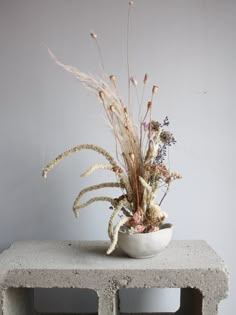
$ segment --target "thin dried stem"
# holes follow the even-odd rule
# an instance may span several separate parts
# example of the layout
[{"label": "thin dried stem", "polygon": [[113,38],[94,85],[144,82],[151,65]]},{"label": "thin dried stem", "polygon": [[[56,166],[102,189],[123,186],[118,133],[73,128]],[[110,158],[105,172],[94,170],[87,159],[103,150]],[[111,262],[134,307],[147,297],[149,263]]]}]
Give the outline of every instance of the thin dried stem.
[{"label": "thin dried stem", "polygon": [[162,198],[159,203],[159,206],[161,206],[161,205],[164,200],[166,196],[169,191],[170,187],[170,183],[168,183],[166,190]]},{"label": "thin dried stem", "polygon": [[139,104],[139,112],[138,116],[139,114],[139,119],[141,119],[140,115],[141,117],[141,111],[143,104],[144,95],[145,89],[145,84],[143,84],[142,93],[141,98],[141,102]]},{"label": "thin dried stem", "polygon": [[105,71],[104,63],[101,51],[100,45],[96,37],[95,40],[96,44],[98,51],[98,53],[100,58],[101,66],[104,74],[104,76],[106,72]]},{"label": "thin dried stem", "polygon": [[128,13],[127,22],[127,44],[126,42],[127,50],[127,64],[128,80],[128,105],[130,108],[130,88],[131,84],[130,81],[130,70],[129,53],[129,44],[130,22],[131,5],[133,4],[129,3]]}]

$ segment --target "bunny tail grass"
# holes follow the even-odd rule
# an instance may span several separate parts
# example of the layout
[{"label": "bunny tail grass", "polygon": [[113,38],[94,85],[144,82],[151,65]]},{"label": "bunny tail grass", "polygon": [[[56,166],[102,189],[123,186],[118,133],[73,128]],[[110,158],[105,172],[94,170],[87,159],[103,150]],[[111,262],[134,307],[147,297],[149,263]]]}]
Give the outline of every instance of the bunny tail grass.
[{"label": "bunny tail grass", "polygon": [[109,182],[107,183],[103,183],[96,185],[90,186],[80,191],[79,195],[77,197],[74,202],[73,209],[73,210],[77,217],[78,213],[77,210],[80,208],[84,208],[80,206],[79,207],[79,203],[83,195],[87,193],[88,192],[95,190],[109,187],[113,188],[114,187],[118,187],[123,188],[123,185],[119,184],[121,183],[113,182]]},{"label": "bunny tail grass", "polygon": [[111,254],[114,250],[117,244],[118,240],[118,235],[120,227],[130,220],[130,218],[126,217],[125,217],[121,219],[116,226],[114,230],[113,237],[111,244],[107,251],[107,255]]},{"label": "bunny tail grass", "polygon": [[86,202],[80,205],[76,208],[73,208],[73,211],[77,219],[78,215],[78,209],[84,208],[95,202],[100,201],[105,201],[109,202],[113,205],[115,202],[115,200],[113,198],[105,196],[101,196],[99,197],[95,197],[90,199]]},{"label": "bunny tail grass", "polygon": [[82,174],[81,173],[81,177],[83,177],[87,176],[91,174],[95,171],[99,169],[108,170],[113,170],[113,166],[111,165],[100,164],[96,164],[92,166]]},{"label": "bunny tail grass", "polygon": [[66,157],[81,150],[87,149],[95,151],[102,155],[109,161],[111,165],[115,166],[117,164],[116,162],[110,154],[104,149],[99,146],[91,144],[82,144],[84,145],[79,145],[68,150],[58,156],[43,169],[42,175],[45,179],[47,177],[47,173],[53,168],[61,161]]}]

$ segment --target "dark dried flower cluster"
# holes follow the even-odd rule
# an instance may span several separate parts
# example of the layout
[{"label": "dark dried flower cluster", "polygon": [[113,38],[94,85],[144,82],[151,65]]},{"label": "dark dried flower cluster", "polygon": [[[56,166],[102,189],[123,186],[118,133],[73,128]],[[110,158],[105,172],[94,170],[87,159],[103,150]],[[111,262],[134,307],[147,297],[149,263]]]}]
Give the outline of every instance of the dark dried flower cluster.
[{"label": "dark dried flower cluster", "polygon": [[169,121],[168,116],[166,116],[162,124],[162,127],[167,126],[169,126]]},{"label": "dark dried flower cluster", "polygon": [[149,128],[149,138],[151,138],[152,134],[160,132],[159,136],[160,140],[156,156],[153,163],[158,164],[163,163],[167,155],[167,151],[168,147],[176,143],[176,141],[173,135],[170,131],[164,130],[163,127],[168,127],[169,125],[169,121],[167,116],[166,116],[163,122],[164,123],[161,123],[157,121],[152,121],[148,124],[143,125],[145,129]]},{"label": "dark dried flower cluster", "polygon": [[160,140],[165,144],[169,146],[171,146],[171,145],[176,143],[176,141],[174,137],[173,138],[173,134],[168,131],[162,131],[160,135]]}]

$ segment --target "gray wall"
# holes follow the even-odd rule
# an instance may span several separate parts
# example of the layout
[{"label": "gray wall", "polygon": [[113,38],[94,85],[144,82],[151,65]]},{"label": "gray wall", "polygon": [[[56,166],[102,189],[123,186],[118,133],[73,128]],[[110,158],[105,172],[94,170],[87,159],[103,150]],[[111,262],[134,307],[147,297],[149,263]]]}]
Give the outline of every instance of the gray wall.
[{"label": "gray wall", "polygon": [[[92,183],[108,179],[108,173],[101,173],[82,180],[79,175],[88,167],[100,160],[96,154],[85,152],[72,157],[59,166],[51,173],[46,181],[41,178],[42,167],[59,153],[77,144],[88,143],[99,144],[114,153],[112,137],[105,123],[102,109],[95,99],[82,89],[77,81],[54,64],[48,55],[43,43],[47,44],[64,62],[77,66],[82,70],[98,73],[100,69],[94,42],[89,38],[89,32],[94,29],[99,35],[107,72],[116,75],[122,95],[126,98],[126,37],[127,1],[103,0],[96,1],[28,0],[0,0],[0,126],[1,130],[0,197],[0,251],[16,240],[41,239],[107,239],[106,225],[109,215],[108,204],[98,204],[82,211],[79,220],[75,220],[71,210],[73,201],[80,189]],[[132,14],[130,50],[132,74],[141,82],[144,72],[149,72],[151,86],[154,82],[160,86],[160,92],[152,113],[158,119],[163,119],[167,114],[178,142],[171,155],[172,167],[182,172],[184,180],[176,183],[162,207],[169,213],[169,219],[175,226],[175,239],[205,239],[213,246],[226,262],[230,271],[231,283],[230,297],[220,307],[220,315],[234,314],[233,298],[236,294],[236,260],[233,247],[235,220],[234,184],[235,172],[235,141],[233,135],[235,131],[235,58],[236,0],[137,0]]]}]

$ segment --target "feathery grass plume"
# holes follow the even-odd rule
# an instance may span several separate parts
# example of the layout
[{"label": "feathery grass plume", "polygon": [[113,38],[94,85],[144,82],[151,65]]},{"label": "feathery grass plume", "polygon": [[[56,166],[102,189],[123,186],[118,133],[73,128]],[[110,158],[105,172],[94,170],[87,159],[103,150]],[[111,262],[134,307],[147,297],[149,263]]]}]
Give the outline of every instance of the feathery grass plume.
[{"label": "feathery grass plume", "polygon": [[[138,208],[141,202],[142,190],[138,179],[141,174],[142,177],[143,169],[141,151],[139,144],[139,135],[136,126],[128,112],[124,107],[120,97],[117,92],[112,90],[108,83],[82,72],[77,68],[64,64],[58,60],[51,50],[48,51],[50,55],[57,64],[67,71],[73,74],[83,84],[97,96],[99,96],[111,126],[115,138],[119,145],[125,161],[126,171],[129,176],[130,184],[132,188],[132,198],[134,206],[134,210]],[[133,159],[129,158],[132,153]]]},{"label": "feathery grass plume", "polygon": [[120,200],[116,206],[109,220],[108,229],[108,234],[111,240],[113,237],[113,224],[115,219],[119,213],[124,208],[125,210],[126,206],[128,209],[130,206],[130,205],[125,198],[121,200]]},{"label": "feathery grass plume", "polygon": [[132,189],[130,185],[129,180],[127,176],[123,170],[117,165],[116,166],[100,164],[95,164],[82,174],[81,173],[81,177],[83,177],[87,176],[91,174],[95,171],[99,169],[108,170],[110,170],[115,173],[115,175],[120,179],[120,183],[126,190],[127,194],[127,198],[130,202],[132,199]]},{"label": "feathery grass plume", "polygon": [[100,164],[96,164],[92,166],[82,174],[79,176],[84,177],[85,177],[91,174],[95,171],[100,169],[105,170],[113,170],[113,166],[111,165]]},{"label": "feathery grass plume", "polygon": [[84,145],[79,145],[72,148],[66,151],[58,156],[43,169],[42,175],[45,179],[47,177],[47,173],[53,168],[66,157],[81,150],[85,150],[86,149],[95,151],[102,155],[109,161],[111,165],[116,166],[117,163],[116,162],[110,154],[104,149],[99,146],[91,144],[82,144]]},{"label": "feathery grass plume", "polygon": [[113,235],[112,241],[107,251],[107,253],[108,255],[112,253],[114,250],[117,244],[118,240],[118,234],[121,226],[122,226],[130,220],[130,218],[126,217],[125,217],[121,219],[116,226],[114,230]]},{"label": "feathery grass plume", "polygon": [[113,198],[105,196],[101,196],[99,197],[94,197],[90,199],[86,202],[80,205],[78,205],[75,209],[73,206],[73,211],[75,215],[76,219],[78,216],[78,210],[82,208],[84,208],[95,202],[100,201],[105,201],[109,202],[113,205],[117,204],[116,203],[116,202]]}]

